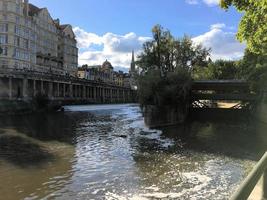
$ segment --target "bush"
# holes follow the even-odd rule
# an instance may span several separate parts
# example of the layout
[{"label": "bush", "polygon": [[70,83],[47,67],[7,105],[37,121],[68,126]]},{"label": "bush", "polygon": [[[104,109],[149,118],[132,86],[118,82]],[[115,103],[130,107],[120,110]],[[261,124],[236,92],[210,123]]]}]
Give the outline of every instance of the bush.
[{"label": "bush", "polygon": [[192,80],[190,74],[187,70],[181,68],[181,69],[177,70],[174,72],[168,72],[166,76],[162,77],[159,70],[150,70],[145,74],[138,77],[138,94],[139,102],[141,106],[148,105],[154,105],[159,106],[170,105],[174,106],[189,103],[192,83]]}]

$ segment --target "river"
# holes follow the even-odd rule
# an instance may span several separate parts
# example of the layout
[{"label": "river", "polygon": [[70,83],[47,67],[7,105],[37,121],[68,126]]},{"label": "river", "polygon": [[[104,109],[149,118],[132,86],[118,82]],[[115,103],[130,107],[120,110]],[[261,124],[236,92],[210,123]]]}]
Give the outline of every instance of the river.
[{"label": "river", "polygon": [[50,114],[41,114],[18,116],[5,116],[0,118],[0,199],[10,200],[23,199],[29,200],[38,199],[80,199],[99,200],[103,199],[112,200],[188,199],[228,199],[230,195],[237,187],[266,149],[267,145],[267,124],[250,120],[244,120],[230,119],[221,121],[208,119],[194,120],[183,125],[161,129],[151,130],[146,127],[138,105],[130,104],[123,105],[104,105],[70,106],[65,107],[65,112]]}]

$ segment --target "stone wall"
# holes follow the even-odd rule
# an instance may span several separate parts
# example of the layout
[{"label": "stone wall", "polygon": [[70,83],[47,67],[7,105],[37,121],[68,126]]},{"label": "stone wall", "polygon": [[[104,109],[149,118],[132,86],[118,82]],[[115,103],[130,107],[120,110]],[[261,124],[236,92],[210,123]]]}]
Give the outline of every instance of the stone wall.
[{"label": "stone wall", "polygon": [[185,122],[186,119],[188,115],[189,110],[189,106],[187,105],[173,106],[162,106],[160,107],[152,105],[147,105],[143,107],[143,112],[145,123],[148,127],[153,128],[165,126],[169,126],[179,124]]}]

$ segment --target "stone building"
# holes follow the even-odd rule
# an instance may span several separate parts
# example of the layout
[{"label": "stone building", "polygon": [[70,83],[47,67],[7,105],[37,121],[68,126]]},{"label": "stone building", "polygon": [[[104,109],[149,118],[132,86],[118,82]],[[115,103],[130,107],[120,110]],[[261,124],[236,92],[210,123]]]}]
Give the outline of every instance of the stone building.
[{"label": "stone building", "polygon": [[115,72],[114,75],[114,82],[115,84],[120,86],[124,86],[124,73],[121,71],[117,71],[119,72]]},{"label": "stone building", "polygon": [[3,51],[0,55],[0,69],[6,68],[20,70],[28,70],[66,75],[70,75],[75,76],[78,63],[78,50],[76,46],[75,34],[73,33],[71,25],[60,25],[59,19],[55,20],[50,16],[49,11],[45,8],[39,8],[29,3],[28,0],[0,0],[0,47]]},{"label": "stone building", "polygon": [[107,60],[101,65],[96,65],[92,66],[84,65],[83,66],[78,68],[78,77],[84,79],[90,80],[99,81],[107,83],[114,83],[114,72],[112,64],[108,61]]}]

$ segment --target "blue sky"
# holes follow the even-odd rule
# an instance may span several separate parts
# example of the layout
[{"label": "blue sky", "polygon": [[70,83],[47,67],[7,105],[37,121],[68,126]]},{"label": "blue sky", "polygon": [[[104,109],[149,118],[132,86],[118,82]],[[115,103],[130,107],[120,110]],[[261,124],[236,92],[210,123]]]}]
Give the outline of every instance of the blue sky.
[{"label": "blue sky", "polygon": [[[73,25],[76,34],[80,49],[80,64],[88,63],[89,64],[96,64],[106,58],[112,61],[113,65],[120,67],[128,67],[130,60],[130,52],[132,48],[139,52],[143,42],[147,40],[151,35],[150,31],[154,24],[160,24],[171,31],[174,36],[178,37],[187,34],[205,46],[212,46],[215,51],[214,59],[222,58],[225,59],[236,59],[240,57],[245,46],[239,44],[235,39],[234,34],[237,29],[241,14],[232,9],[226,12],[217,5],[218,0],[77,0],[73,1],[69,0],[30,0],[30,2],[40,7],[47,7],[53,18],[60,18],[61,23],[68,23]],[[230,43],[227,47],[236,52],[231,52],[228,56],[219,49],[220,45],[218,41],[214,38],[210,41],[213,36],[217,36],[217,40],[226,40]],[[217,46],[213,47],[215,42]]]}]

